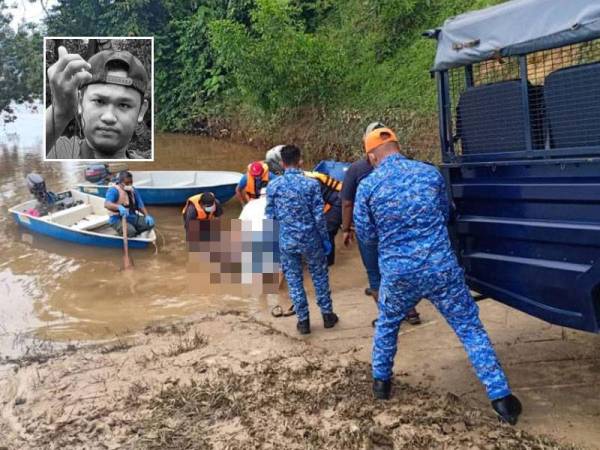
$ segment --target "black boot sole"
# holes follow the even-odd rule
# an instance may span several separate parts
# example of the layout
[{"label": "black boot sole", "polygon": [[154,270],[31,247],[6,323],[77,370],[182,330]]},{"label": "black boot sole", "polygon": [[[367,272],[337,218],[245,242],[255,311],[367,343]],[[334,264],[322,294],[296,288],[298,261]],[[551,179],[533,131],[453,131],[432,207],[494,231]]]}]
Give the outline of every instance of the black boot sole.
[{"label": "black boot sole", "polygon": [[339,318],[337,318],[332,322],[330,322],[324,323],[324,328],[328,329],[332,328],[339,322]]}]

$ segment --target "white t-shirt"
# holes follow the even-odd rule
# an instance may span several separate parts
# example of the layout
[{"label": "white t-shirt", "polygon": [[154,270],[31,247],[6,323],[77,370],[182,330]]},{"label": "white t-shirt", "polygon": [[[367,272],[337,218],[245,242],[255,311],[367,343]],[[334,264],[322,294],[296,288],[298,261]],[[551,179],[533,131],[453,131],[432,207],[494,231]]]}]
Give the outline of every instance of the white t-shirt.
[{"label": "white t-shirt", "polygon": [[257,231],[262,230],[262,222],[265,218],[266,200],[266,196],[261,196],[260,198],[251,200],[245,205],[240,214],[239,219],[245,221],[252,222],[252,230]]}]

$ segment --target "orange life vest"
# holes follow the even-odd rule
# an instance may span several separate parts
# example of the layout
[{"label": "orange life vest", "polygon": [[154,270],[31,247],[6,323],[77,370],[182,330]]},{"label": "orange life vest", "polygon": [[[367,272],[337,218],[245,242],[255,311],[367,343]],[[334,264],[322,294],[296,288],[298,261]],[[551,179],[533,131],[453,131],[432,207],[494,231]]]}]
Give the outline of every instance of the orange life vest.
[{"label": "orange life vest", "polygon": [[[339,181],[325,174],[317,172],[313,172],[305,171],[304,173],[307,177],[315,179],[325,186],[326,190],[323,194],[323,198],[327,198],[332,191],[340,192],[342,188],[342,182]],[[327,213],[333,206],[329,203],[325,202],[324,213]]]},{"label": "orange life vest", "polygon": [[[185,206],[182,210],[182,214],[185,214],[186,210],[190,204],[194,206],[196,210],[197,214],[196,219],[201,220],[211,220],[215,218],[216,210],[212,212],[208,213],[205,212],[200,203],[200,199],[202,196],[202,194],[198,194],[187,199]],[[214,204],[216,207],[216,202]]]},{"label": "orange life vest", "polygon": [[[251,175],[250,170],[251,163],[247,169],[247,182],[244,190],[250,198],[260,198],[260,189],[257,189],[257,184],[254,176]],[[260,179],[262,183],[261,188],[266,186],[269,181],[269,168],[266,163],[262,162],[263,171]]]},{"label": "orange life vest", "polygon": [[[118,205],[122,205],[128,209],[131,209],[129,204],[130,198],[127,191],[122,188],[120,184],[115,184],[114,186],[117,190],[119,194],[119,197],[116,203]],[[135,200],[135,195],[133,187],[131,192],[131,198],[133,209],[136,209]],[[118,215],[121,214],[117,211],[112,211],[108,210],[110,215]]]}]

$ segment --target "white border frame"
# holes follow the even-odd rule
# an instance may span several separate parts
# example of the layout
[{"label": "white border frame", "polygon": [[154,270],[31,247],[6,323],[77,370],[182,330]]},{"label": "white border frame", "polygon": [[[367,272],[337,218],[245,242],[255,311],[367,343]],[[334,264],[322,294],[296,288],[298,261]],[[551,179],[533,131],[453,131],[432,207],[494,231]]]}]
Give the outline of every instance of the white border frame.
[{"label": "white border frame", "polygon": [[[154,36],[142,37],[138,37],[124,36],[120,37],[98,36],[85,36],[81,37],[63,36],[45,36],[43,44],[43,76],[44,80],[43,87],[43,106],[44,116],[42,122],[42,154],[44,162],[71,162],[75,161],[92,162],[131,162],[135,163],[150,162],[155,162],[155,137],[154,133],[155,125],[154,108],[155,110],[154,97],[154,68],[155,64],[154,55]],[[46,120],[45,113],[47,109],[46,100],[46,87],[47,83],[46,62],[46,41],[57,39],[85,40],[96,39],[106,39],[135,40],[151,40],[151,88],[150,92],[151,110],[151,159],[129,159],[128,158],[116,159],[46,159]]]}]

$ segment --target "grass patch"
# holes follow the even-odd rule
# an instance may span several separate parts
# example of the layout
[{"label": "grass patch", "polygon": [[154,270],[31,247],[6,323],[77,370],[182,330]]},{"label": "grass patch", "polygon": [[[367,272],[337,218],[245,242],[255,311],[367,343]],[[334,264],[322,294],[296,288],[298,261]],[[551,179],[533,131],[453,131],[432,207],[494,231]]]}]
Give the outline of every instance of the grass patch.
[{"label": "grass patch", "polygon": [[164,356],[173,357],[185,353],[201,348],[207,345],[209,339],[205,336],[200,334],[195,330],[193,336],[179,336],[179,340],[176,344],[171,346]]},{"label": "grass patch", "polygon": [[397,383],[394,398],[388,402],[377,402],[372,399],[368,364],[354,362],[347,365],[336,365],[318,360],[296,356],[265,361],[253,366],[255,370],[241,375],[228,368],[210,371],[186,386],[171,382],[145,406],[152,413],[136,425],[141,449],[208,449],[212,448],[245,449],[250,448],[355,449],[378,448],[382,449],[403,448],[419,449],[442,448],[472,448],[545,450],[575,448],[562,446],[549,438],[534,436],[511,427],[498,424],[496,419],[471,408],[452,394],[442,396],[423,388]]}]

